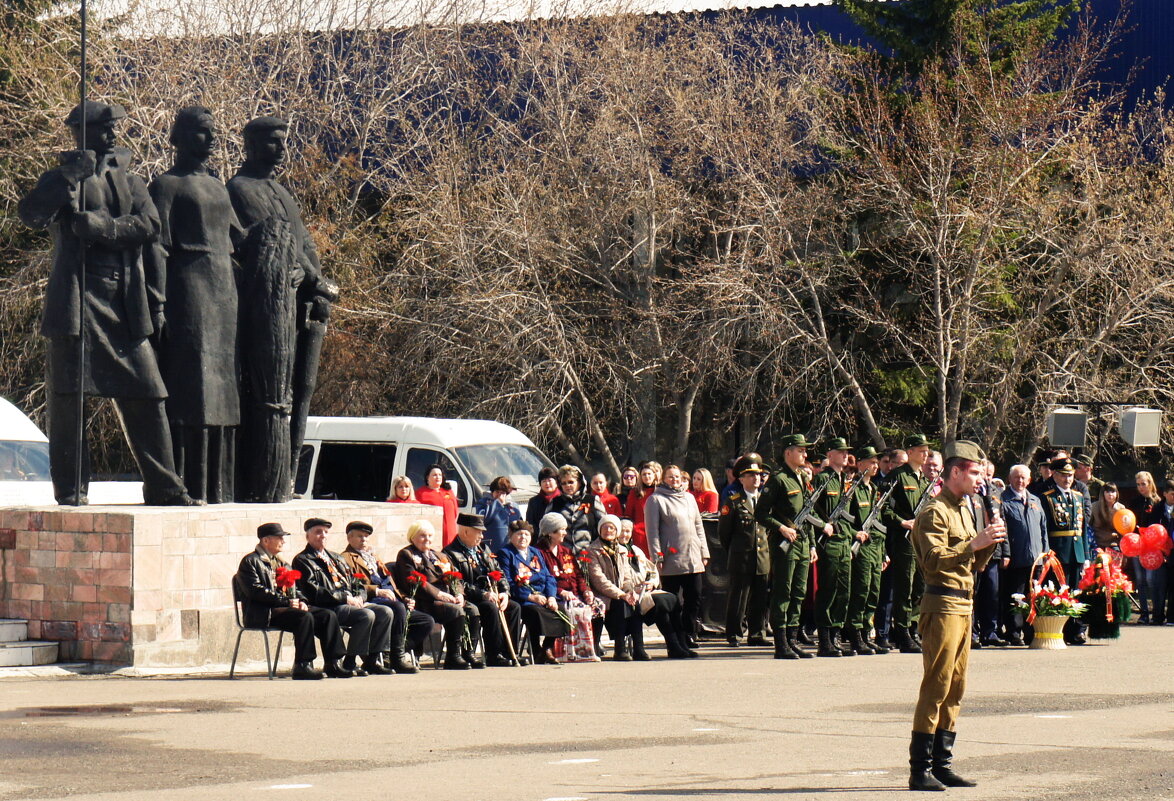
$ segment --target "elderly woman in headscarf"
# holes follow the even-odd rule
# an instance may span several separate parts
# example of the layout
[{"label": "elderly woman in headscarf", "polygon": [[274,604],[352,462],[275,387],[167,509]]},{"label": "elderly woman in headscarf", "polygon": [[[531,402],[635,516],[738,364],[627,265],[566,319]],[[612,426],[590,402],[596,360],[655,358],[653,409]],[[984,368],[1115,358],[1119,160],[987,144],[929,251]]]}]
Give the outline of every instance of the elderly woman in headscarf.
[{"label": "elderly woman in headscarf", "polygon": [[[640,606],[639,582],[632,570],[627,548],[619,543],[621,523],[617,516],[608,514],[601,518],[596,538],[587,548],[587,572],[591,585],[605,606],[604,621],[609,634],[615,645],[613,657],[616,661],[646,661],[650,658],[643,646],[643,622]],[[632,644],[630,652],[628,645],[629,637]]]},{"label": "elderly woman in headscarf", "polygon": [[563,515],[552,512],[541,517],[537,547],[545,561],[547,568],[556,581],[558,604],[571,622],[571,631],[566,642],[566,661],[599,661],[603,651],[598,641],[603,628],[604,604],[591,591],[580,564],[590,559],[585,550],[576,554],[564,541],[567,535],[567,520]]}]

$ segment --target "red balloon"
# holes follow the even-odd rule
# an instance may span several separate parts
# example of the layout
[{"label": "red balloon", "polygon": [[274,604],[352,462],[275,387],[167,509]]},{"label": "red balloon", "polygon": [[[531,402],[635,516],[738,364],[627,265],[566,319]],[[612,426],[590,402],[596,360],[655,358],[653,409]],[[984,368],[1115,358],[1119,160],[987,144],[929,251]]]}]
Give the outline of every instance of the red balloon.
[{"label": "red balloon", "polygon": [[1134,531],[1136,528],[1137,523],[1135,514],[1130,510],[1126,508],[1121,508],[1116,511],[1113,516],[1112,522],[1115,529],[1119,534],[1124,535]]},{"label": "red balloon", "polygon": [[1165,561],[1165,556],[1159,551],[1147,551],[1140,556],[1140,562],[1143,568],[1150,570],[1155,570],[1161,567]]},{"label": "red balloon", "polygon": [[1169,540],[1169,536],[1164,527],[1159,524],[1143,527],[1140,531],[1142,548],[1142,552],[1163,550]]},{"label": "red balloon", "polygon": [[1119,544],[1121,551],[1124,556],[1133,557],[1139,556],[1142,551],[1141,536],[1135,532],[1125,534],[1121,538]]}]

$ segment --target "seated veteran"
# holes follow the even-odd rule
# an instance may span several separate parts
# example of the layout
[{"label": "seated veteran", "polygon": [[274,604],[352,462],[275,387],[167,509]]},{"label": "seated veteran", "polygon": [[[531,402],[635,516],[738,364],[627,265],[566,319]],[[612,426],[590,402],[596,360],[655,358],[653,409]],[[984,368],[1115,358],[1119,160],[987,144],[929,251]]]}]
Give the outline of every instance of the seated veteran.
[{"label": "seated veteran", "polygon": [[269,627],[292,633],[295,645],[295,662],[291,678],[304,680],[323,678],[323,674],[312,668],[316,655],[314,635],[321,641],[327,674],[333,677],[350,677],[338,664],[344,653],[340,627],[333,610],[308,605],[294,586],[284,591],[277,586],[276,570],[289,568],[279,555],[289,534],[278,523],[267,523],[257,527],[258,547],[243,558],[236,574],[243,591],[242,607],[244,624],[249,627]]},{"label": "seated veteran", "polygon": [[[382,664],[382,653],[389,649],[392,614],[386,607],[366,603],[363,581],[355,579],[347,563],[340,554],[327,550],[325,546],[327,534],[332,524],[320,518],[309,518],[304,524],[308,546],[294,558],[293,566],[303,574],[298,580],[298,588],[311,605],[332,609],[338,617],[339,625],[348,632],[347,652],[342,665],[344,670],[357,676],[391,673]],[[360,657],[363,663],[360,668],[356,663]]]},{"label": "seated veteran", "polygon": [[486,524],[482,515],[461,513],[457,518],[457,539],[444,549],[454,568],[464,576],[465,613],[479,618],[487,664],[492,667],[508,666],[519,663],[517,656],[521,632],[521,612],[519,604],[509,598],[509,586],[489,543],[484,541]]},{"label": "seated veteran", "polygon": [[414,599],[419,607],[445,628],[445,669],[465,669],[485,666],[472,656],[473,633],[467,629],[466,606],[463,595],[454,593],[443,575],[453,567],[450,561],[433,550],[433,545],[438,538],[434,526],[428,520],[418,520],[409,527],[407,534],[409,544],[398,552],[393,572],[397,586],[404,597]]},{"label": "seated veteran", "polygon": [[532,527],[527,521],[519,520],[510,524],[509,544],[504,547],[498,557],[508,582],[513,599],[521,605],[523,621],[530,639],[531,649],[536,664],[559,664],[552,650],[555,639],[569,635],[569,622],[558,610],[557,583],[547,568],[545,561],[538,550],[530,547]]},{"label": "seated veteran", "polygon": [[431,616],[417,609],[414,600],[403,598],[396,587],[390,570],[367,546],[368,539],[373,532],[373,527],[366,522],[352,521],[345,527],[348,544],[342,554],[353,576],[363,581],[369,603],[387,607],[393,615],[390,649],[386,655],[386,666],[398,673],[411,674],[418,672],[418,668],[406,653],[406,646],[410,643],[413,651],[420,650],[431,632],[434,622]]},{"label": "seated veteran", "polygon": [[541,517],[537,549],[544,558],[547,568],[556,581],[558,604],[570,621],[572,631],[566,643],[567,656],[573,661],[598,661],[604,655],[600,640],[603,631],[605,606],[602,600],[595,597],[584,575],[584,569],[591,558],[581,550],[577,555],[567,544],[568,524],[563,514],[551,513]]},{"label": "seated veteran", "polygon": [[640,604],[639,583],[631,565],[626,549],[619,544],[620,520],[615,515],[605,514],[600,521],[597,536],[588,547],[587,577],[605,608],[604,619],[610,637],[615,644],[613,658],[618,661],[647,661],[651,659],[644,648],[643,631],[644,624]]}]

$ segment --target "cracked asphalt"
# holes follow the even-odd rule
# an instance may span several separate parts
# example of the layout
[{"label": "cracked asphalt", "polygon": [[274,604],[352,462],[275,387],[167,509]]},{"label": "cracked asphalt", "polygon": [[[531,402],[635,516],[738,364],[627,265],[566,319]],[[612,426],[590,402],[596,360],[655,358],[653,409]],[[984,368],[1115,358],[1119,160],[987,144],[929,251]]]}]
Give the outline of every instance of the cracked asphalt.
[{"label": "cracked asphalt", "polygon": [[[318,682],[213,678],[92,676],[0,679],[0,800],[69,798],[168,801],[198,799],[389,799],[551,801],[618,799],[890,798],[905,791],[910,720],[920,672],[920,657],[900,655],[778,662],[765,650],[706,645],[701,660],[590,664],[455,672],[423,670],[421,674]],[[1174,628],[1126,626],[1122,640],[1058,652],[984,649],[974,653],[959,729],[956,768],[980,784],[939,797],[981,799],[1174,800]]]}]

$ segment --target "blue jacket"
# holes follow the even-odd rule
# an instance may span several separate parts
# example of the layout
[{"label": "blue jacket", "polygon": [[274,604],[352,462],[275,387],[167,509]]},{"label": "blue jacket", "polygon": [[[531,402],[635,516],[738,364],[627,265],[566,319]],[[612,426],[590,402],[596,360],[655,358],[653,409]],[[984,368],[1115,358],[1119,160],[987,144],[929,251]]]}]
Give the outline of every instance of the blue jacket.
[{"label": "blue jacket", "polygon": [[[511,545],[507,545],[497,554],[499,563],[509,583],[511,597],[520,604],[533,603],[530,596],[535,593],[546,597],[557,596],[557,581],[548,569],[544,559],[537,549],[530,547],[523,553]],[[529,581],[518,582],[519,569],[524,564],[531,572]]]},{"label": "blue jacket", "polygon": [[517,506],[512,503],[505,505],[493,498],[491,494],[485,494],[476,504],[475,511],[483,516],[486,527],[484,538],[493,554],[497,556],[508,544],[508,528],[511,522],[521,519],[521,514]]},{"label": "blue jacket", "polygon": [[1001,511],[1007,527],[1007,540],[1010,550],[1010,568],[1029,568],[1036,558],[1049,549],[1047,537],[1046,521],[1040,498],[1028,492],[1026,502],[1022,501],[1014,490],[1009,488],[1004,490],[1001,496]]}]

